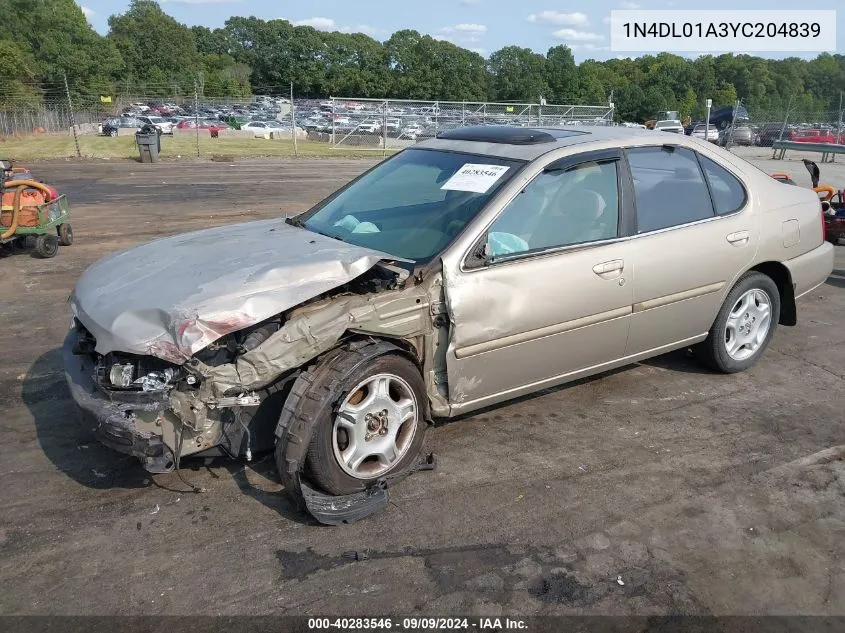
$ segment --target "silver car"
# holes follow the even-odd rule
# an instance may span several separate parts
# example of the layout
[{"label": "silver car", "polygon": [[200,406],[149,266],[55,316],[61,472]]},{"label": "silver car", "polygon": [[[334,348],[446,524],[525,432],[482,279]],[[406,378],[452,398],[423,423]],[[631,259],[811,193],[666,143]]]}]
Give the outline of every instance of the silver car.
[{"label": "silver car", "polygon": [[705,124],[698,124],[692,129],[691,136],[694,138],[705,140],[715,143],[717,143],[719,139],[719,130],[713,125],[708,126]]},{"label": "silver car", "polygon": [[300,216],[225,226],[166,238],[105,257],[84,273],[70,298],[74,320],[64,348],[66,374],[73,396],[108,447],[139,457],[150,472],[172,471],[186,455],[245,457],[272,447],[287,491],[306,485],[326,495],[347,495],[372,488],[418,464],[426,428],[434,418],[448,418],[680,348],[692,347],[704,364],[718,372],[740,372],[759,362],[778,325],[797,324],[797,300],[824,282],[833,269],[833,246],[823,240],[820,204],[812,190],[781,184],[736,156],[699,139],[617,127],[544,129],[487,126],[452,130],[389,158]]}]

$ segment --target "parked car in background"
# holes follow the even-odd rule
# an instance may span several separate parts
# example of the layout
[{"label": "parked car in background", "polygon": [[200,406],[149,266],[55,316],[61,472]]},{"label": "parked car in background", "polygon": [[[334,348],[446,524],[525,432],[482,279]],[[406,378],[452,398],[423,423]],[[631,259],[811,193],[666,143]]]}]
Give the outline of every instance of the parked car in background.
[{"label": "parked car in background", "polygon": [[379,134],[382,129],[382,124],[374,120],[369,120],[363,122],[358,125],[358,131],[363,134]]},{"label": "parked car in background", "polygon": [[122,128],[125,129],[140,128],[145,124],[139,118],[135,117],[122,116],[120,117],[113,117],[105,120],[101,125],[101,134],[112,137],[118,136],[118,130]]},{"label": "parked car in background", "polygon": [[420,124],[412,123],[401,130],[400,138],[415,140],[420,136],[424,134],[425,128]]},{"label": "parked car in background", "polygon": [[766,123],[761,126],[756,135],[755,140],[755,144],[762,147],[771,147],[775,140],[779,140],[783,134],[783,140],[790,140],[792,129],[785,127],[783,123]]},{"label": "parked car in background", "polygon": [[654,129],[655,131],[684,134],[684,130],[683,126],[679,120],[666,119],[668,120],[659,120],[655,122]]},{"label": "parked car in background", "polygon": [[186,118],[176,125],[176,129],[185,130],[197,129],[204,130],[217,131],[229,129],[229,126],[224,122],[218,120],[208,119],[200,119],[198,123],[195,118]]},{"label": "parked car in background", "polygon": [[275,131],[290,130],[290,126],[283,126],[281,123],[273,121],[251,121],[241,125],[239,129],[246,131],[254,131],[256,136],[262,136]]},{"label": "parked car in background", "polygon": [[691,135],[692,137],[710,141],[710,142],[717,143],[719,138],[719,131],[712,125],[708,126],[705,124],[697,124],[692,130]]},{"label": "parked car in background", "polygon": [[836,131],[828,128],[823,128],[819,129],[813,129],[793,130],[790,136],[790,140],[797,142],[814,143],[833,143],[840,144],[845,142],[845,133],[837,135]]},{"label": "parked car in background", "polygon": [[173,134],[174,123],[164,117],[158,116],[141,116],[137,119],[143,123],[151,125],[160,130],[162,134]]},{"label": "parked car in background", "polygon": [[733,127],[729,126],[720,131],[718,139],[718,143],[722,146],[726,146],[729,142],[733,145],[748,146],[754,145],[755,135],[749,125],[741,124]]}]

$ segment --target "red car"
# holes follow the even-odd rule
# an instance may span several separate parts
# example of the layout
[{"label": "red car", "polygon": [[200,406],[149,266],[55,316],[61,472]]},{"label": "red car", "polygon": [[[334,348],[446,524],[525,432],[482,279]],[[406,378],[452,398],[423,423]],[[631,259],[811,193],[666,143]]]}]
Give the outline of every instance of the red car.
[{"label": "red car", "polygon": [[196,119],[191,118],[189,119],[184,119],[176,125],[177,128],[183,130],[189,130],[193,129],[208,130],[217,132],[229,129],[229,127],[225,122],[208,119],[200,119],[197,123]]},{"label": "red car", "polygon": [[788,139],[796,142],[817,143],[841,143],[845,142],[845,132],[837,137],[834,131],[827,129],[806,129],[804,130],[793,130]]}]

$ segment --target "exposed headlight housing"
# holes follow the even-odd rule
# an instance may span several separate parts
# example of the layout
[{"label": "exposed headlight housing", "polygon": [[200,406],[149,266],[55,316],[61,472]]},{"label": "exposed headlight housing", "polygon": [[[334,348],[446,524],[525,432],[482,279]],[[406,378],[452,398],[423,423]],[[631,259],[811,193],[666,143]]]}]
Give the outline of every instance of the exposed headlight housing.
[{"label": "exposed headlight housing", "polygon": [[133,364],[126,364],[114,363],[109,370],[109,380],[112,385],[122,388],[127,388],[131,386],[133,382],[135,369]]}]

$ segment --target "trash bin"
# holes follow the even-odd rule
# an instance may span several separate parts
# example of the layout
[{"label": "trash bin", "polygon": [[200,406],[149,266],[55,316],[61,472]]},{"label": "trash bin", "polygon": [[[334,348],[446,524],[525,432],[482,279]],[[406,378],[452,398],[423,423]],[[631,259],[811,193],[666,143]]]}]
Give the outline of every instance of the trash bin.
[{"label": "trash bin", "polygon": [[145,163],[158,163],[161,150],[161,131],[151,126],[146,126],[136,133],[136,143],[138,147],[140,156],[140,162]]}]

